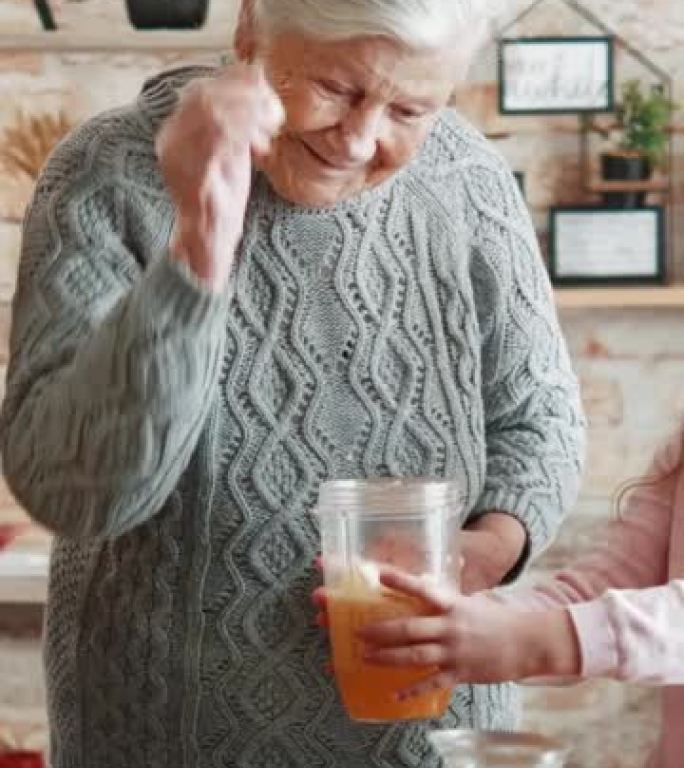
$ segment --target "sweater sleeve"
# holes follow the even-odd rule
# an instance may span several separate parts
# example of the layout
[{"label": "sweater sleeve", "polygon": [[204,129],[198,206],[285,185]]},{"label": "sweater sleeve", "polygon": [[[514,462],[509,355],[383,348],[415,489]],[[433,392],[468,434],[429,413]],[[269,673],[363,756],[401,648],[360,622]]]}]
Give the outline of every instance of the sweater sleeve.
[{"label": "sweater sleeve", "polygon": [[684,685],[684,580],[674,580],[665,585],[641,590],[609,590],[598,600],[574,605],[569,608],[579,639],[582,656],[582,674],[586,677],[608,677],[648,685]]},{"label": "sweater sleeve", "polygon": [[[72,538],[115,537],[154,516],[163,505],[189,461],[205,421],[221,366],[226,298],[204,291],[165,256],[172,213],[163,189],[154,189],[150,170],[155,168],[151,143],[139,139],[125,143],[130,126],[120,117],[100,118],[82,128],[59,148],[44,172],[26,217],[17,291],[14,300],[7,391],[0,422],[4,473],[15,496],[35,520],[62,536]],[[147,177],[137,172],[137,164],[146,165]]]},{"label": "sweater sleeve", "polygon": [[585,427],[578,385],[557,320],[552,293],[530,218],[513,177],[501,159],[483,165],[475,163],[466,175],[466,192],[478,214],[474,232],[470,269],[482,341],[482,387],[486,425],[487,469],[484,489],[474,511],[476,516],[492,510],[509,513],[517,518],[528,532],[528,546],[516,573],[530,556],[536,556],[553,538],[563,518],[576,499],[584,455]]},{"label": "sweater sleeve", "polygon": [[501,595],[507,604],[533,610],[567,606],[575,625],[582,655],[582,674],[586,677],[603,676],[649,684],[684,684],[684,584],[681,580],[668,582],[668,558],[675,505],[675,491],[681,469],[681,434],[677,434],[658,454],[649,475],[636,484],[628,496],[623,514],[609,525],[599,544],[569,568],[529,590],[515,589]]}]

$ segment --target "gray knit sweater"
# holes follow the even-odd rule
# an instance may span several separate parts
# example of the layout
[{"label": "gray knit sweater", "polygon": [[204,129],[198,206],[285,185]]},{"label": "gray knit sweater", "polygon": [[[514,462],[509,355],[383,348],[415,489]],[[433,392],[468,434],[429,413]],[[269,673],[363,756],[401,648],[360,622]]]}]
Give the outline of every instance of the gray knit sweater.
[{"label": "gray knit sweater", "polygon": [[[418,157],[388,183],[329,209],[303,209],[278,198],[263,177],[256,175],[231,293],[219,298],[203,290],[165,258],[174,212],[154,159],[153,136],[184,82],[201,72],[184,70],[153,80],[133,106],[96,117],[59,147],[39,181],[27,218],[13,321],[8,389],[1,422],[5,471],[13,492],[34,518],[55,532],[45,639],[53,768],[428,768],[438,763],[425,742],[427,724],[361,725],[348,721],[325,665],[328,644],[314,625],[310,594],[318,581],[312,564],[320,543],[311,511],[322,479],[402,474],[448,476],[462,482],[472,516],[493,508],[511,513],[527,527],[531,556],[549,542],[577,491],[584,430],[578,395],[530,222],[509,170],[481,136],[448,111],[440,118]],[[461,687],[456,692],[445,726],[514,727],[517,714],[510,686]]]}]

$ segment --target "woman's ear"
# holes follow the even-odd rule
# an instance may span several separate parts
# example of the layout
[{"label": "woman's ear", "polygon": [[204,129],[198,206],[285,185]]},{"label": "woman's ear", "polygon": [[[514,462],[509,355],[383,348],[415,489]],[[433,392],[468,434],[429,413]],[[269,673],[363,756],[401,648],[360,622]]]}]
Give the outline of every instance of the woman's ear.
[{"label": "woman's ear", "polygon": [[238,60],[244,63],[250,63],[254,61],[256,57],[257,47],[257,33],[256,29],[255,0],[242,0],[237,23],[234,39],[234,47]]}]

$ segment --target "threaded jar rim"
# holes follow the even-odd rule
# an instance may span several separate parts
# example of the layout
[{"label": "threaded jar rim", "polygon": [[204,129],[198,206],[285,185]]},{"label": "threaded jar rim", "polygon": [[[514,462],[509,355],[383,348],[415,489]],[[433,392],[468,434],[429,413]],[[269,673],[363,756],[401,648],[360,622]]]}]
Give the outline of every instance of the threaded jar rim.
[{"label": "threaded jar rim", "polygon": [[357,480],[351,479],[331,480],[322,483],[319,490],[319,498],[316,512],[321,515],[338,514],[343,511],[351,514],[355,513],[371,516],[390,516],[420,514],[441,513],[446,509],[449,516],[460,516],[464,508],[464,496],[462,486],[456,481],[442,478],[422,477],[379,477]]}]

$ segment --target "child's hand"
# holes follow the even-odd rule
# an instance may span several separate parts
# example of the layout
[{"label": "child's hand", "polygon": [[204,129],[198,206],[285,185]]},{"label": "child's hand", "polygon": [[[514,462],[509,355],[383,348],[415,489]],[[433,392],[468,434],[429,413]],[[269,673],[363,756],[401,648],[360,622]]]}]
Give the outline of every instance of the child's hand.
[{"label": "child's hand", "polygon": [[507,607],[486,594],[465,597],[456,592],[438,589],[415,577],[389,569],[382,569],[381,582],[390,589],[418,599],[426,604],[434,615],[393,620],[366,627],[360,633],[368,648],[366,657],[368,661],[384,666],[418,666],[437,667],[439,671],[412,688],[399,692],[400,697],[416,696],[431,690],[451,688],[461,683],[491,683],[550,675],[573,675],[579,672],[579,648],[570,616],[561,610],[529,614]]}]

